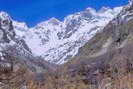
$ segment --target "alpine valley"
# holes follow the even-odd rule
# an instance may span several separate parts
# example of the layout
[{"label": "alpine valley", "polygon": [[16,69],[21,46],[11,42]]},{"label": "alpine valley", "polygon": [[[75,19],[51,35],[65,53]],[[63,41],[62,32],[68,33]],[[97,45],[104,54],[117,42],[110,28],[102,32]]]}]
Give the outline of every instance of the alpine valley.
[{"label": "alpine valley", "polygon": [[60,21],[54,17],[46,21],[40,23],[33,27],[28,27],[25,23],[14,20],[5,12],[3,11],[0,12],[0,89],[133,89],[133,0],[129,0],[129,4],[124,6],[118,7],[112,9],[108,7],[104,7],[97,11],[91,8],[88,8],[83,11],[75,13],[71,15],[66,16],[63,21]]}]

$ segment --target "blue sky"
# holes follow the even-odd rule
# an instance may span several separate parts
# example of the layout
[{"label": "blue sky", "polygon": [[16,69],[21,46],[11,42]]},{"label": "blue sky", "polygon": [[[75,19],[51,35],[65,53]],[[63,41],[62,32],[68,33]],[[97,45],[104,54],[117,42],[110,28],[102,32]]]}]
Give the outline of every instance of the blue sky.
[{"label": "blue sky", "polygon": [[91,7],[97,9],[95,10],[99,10],[102,6],[108,6],[112,8],[117,6],[126,5],[128,2],[128,0],[0,0],[0,10],[5,11],[9,13],[13,19],[20,21],[25,22],[29,25],[27,26],[33,26],[42,21],[47,20],[52,17],[55,17],[59,19],[59,20],[63,20],[64,17],[68,15],[76,12],[81,11],[88,7]]}]

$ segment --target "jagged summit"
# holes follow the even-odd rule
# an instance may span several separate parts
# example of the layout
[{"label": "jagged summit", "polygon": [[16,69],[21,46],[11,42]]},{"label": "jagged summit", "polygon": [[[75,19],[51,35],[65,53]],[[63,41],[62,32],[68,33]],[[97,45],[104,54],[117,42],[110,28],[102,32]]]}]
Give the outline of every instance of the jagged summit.
[{"label": "jagged summit", "polygon": [[3,19],[9,19],[10,20],[11,19],[9,15],[5,12],[4,11],[0,11],[0,18]]},{"label": "jagged summit", "polygon": [[59,25],[60,21],[54,17],[53,17],[47,21],[49,22],[47,23],[52,23],[54,25]]}]

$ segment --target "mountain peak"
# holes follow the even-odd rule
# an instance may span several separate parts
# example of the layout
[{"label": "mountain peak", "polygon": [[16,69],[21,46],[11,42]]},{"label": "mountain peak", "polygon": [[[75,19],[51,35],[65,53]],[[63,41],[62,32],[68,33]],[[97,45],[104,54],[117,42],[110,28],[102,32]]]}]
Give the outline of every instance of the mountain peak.
[{"label": "mountain peak", "polygon": [[50,18],[50,20],[49,18],[48,23],[52,23],[53,25],[57,25],[61,22],[59,20],[54,17]]},{"label": "mountain peak", "polygon": [[99,11],[101,13],[103,13],[111,9],[112,8],[108,7],[103,6]]},{"label": "mountain peak", "polygon": [[50,25],[54,25],[52,26],[57,25],[58,25],[62,22],[60,21],[54,17],[50,18],[49,20],[45,21],[44,21],[40,23],[35,26],[35,27],[39,28],[37,27],[42,27]]},{"label": "mountain peak", "polygon": [[89,13],[90,14],[96,14],[96,10],[93,8],[90,7],[86,8],[85,12]]},{"label": "mountain peak", "polygon": [[93,8],[89,7],[85,9],[88,11],[97,11]]},{"label": "mountain peak", "polygon": [[6,12],[2,11],[0,13],[0,18],[5,19],[10,18],[10,17]]},{"label": "mountain peak", "polygon": [[1,28],[5,30],[9,30],[9,27],[11,26],[9,26],[11,22],[11,19],[9,15],[5,12],[1,11],[0,14],[0,21],[1,19],[0,24],[1,24]]}]

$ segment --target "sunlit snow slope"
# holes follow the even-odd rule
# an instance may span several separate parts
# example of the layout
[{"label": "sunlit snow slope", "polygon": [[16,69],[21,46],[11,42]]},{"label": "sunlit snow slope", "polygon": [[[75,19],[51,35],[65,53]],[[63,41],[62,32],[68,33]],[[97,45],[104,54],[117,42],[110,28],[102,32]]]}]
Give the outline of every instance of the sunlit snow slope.
[{"label": "sunlit snow slope", "polygon": [[102,9],[96,12],[95,10],[91,8],[87,8],[86,10],[70,15],[66,17],[65,17],[63,22],[60,21],[55,18],[51,18],[50,20],[40,23],[36,26],[32,28],[28,28],[25,23],[20,23],[15,21],[13,22],[16,33],[20,36],[23,37],[26,42],[34,55],[44,57],[44,59],[53,63],[60,64],[67,62],[67,60],[74,56],[78,53],[78,49],[81,47],[98,32],[102,30],[109,22],[110,21],[121,11],[122,7],[118,7],[113,9],[103,7]]}]

